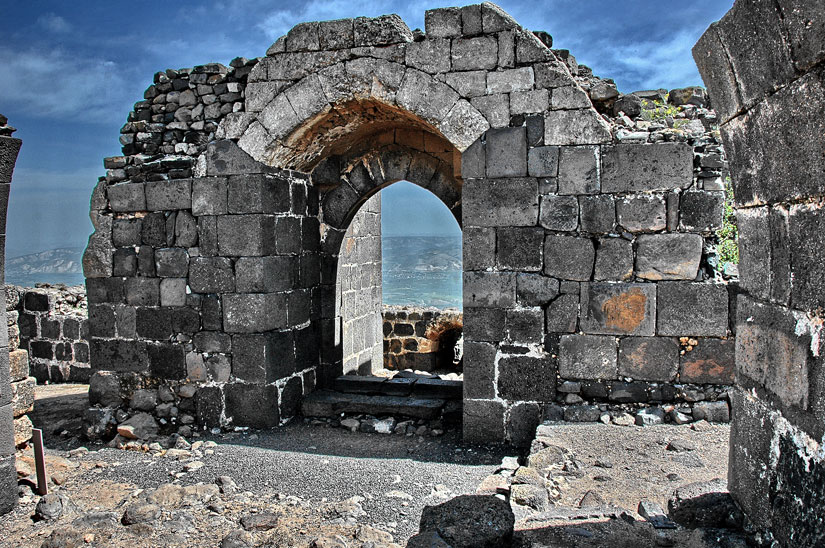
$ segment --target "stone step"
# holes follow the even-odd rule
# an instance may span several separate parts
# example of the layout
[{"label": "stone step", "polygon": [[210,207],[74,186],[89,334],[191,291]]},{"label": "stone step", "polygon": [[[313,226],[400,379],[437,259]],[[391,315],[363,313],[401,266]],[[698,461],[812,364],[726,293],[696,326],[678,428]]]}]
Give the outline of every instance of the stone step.
[{"label": "stone step", "polygon": [[435,378],[397,377],[390,379],[380,377],[345,375],[335,379],[333,386],[334,390],[342,393],[395,396],[410,396],[424,398],[453,399],[463,399],[463,382],[459,380],[446,380]]},{"label": "stone step", "polygon": [[342,413],[358,413],[378,416],[382,415],[403,416],[420,419],[435,419],[439,417],[447,400],[442,399],[344,393],[325,390],[320,390],[309,394],[303,400],[301,405],[303,416],[328,417],[338,416]]}]

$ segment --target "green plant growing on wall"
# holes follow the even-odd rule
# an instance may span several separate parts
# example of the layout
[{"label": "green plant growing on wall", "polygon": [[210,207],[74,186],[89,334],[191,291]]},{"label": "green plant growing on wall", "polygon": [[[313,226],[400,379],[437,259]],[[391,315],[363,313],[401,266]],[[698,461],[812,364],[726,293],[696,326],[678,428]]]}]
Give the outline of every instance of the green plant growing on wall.
[{"label": "green plant growing on wall", "polygon": [[650,122],[663,121],[668,117],[674,117],[679,111],[678,107],[658,101],[653,101],[654,108],[649,108],[650,105],[650,101],[645,101],[645,107],[642,113],[642,119]]},{"label": "green plant growing on wall", "polygon": [[717,231],[718,243],[717,247],[718,259],[718,269],[723,270],[726,263],[739,264],[738,231],[735,214],[733,190],[730,177],[726,177],[725,182],[725,189],[726,197],[724,207],[723,220],[723,224],[721,229]]}]

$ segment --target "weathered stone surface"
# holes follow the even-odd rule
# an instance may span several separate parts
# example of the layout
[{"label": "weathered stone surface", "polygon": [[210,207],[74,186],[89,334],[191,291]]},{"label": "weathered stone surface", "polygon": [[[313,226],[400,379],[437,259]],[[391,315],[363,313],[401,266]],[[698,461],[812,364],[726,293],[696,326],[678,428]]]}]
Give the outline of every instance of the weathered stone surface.
[{"label": "weathered stone surface", "polygon": [[603,147],[601,192],[612,193],[664,190],[686,188],[693,182],[693,152],[690,146],[682,143],[663,143],[652,145],[642,145],[628,144]]},{"label": "weathered stone surface", "polygon": [[556,177],[559,173],[559,163],[560,147],[544,146],[529,148],[528,159],[528,169],[530,177]]},{"label": "weathered stone surface", "polygon": [[626,230],[630,232],[656,232],[666,229],[666,208],[663,196],[650,194],[622,198],[616,202],[617,216],[618,223]]},{"label": "weathered stone surface", "polygon": [[539,219],[539,223],[545,228],[549,230],[560,231],[574,231],[578,228],[579,212],[579,206],[577,198],[573,196],[546,195],[541,197]]},{"label": "weathered stone surface", "polygon": [[579,306],[579,296],[576,294],[565,294],[559,296],[550,302],[546,310],[546,320],[545,325],[547,333],[570,333],[575,332],[578,324]]},{"label": "weathered stone surface", "polygon": [[466,443],[489,443],[501,442],[505,440],[504,407],[500,401],[490,400],[473,399],[463,401],[463,438]]},{"label": "weathered stone surface", "polygon": [[597,281],[625,281],[631,279],[633,275],[633,253],[632,242],[621,238],[601,238],[598,242],[596,250],[596,256],[593,279]]},{"label": "weathered stone surface", "polygon": [[600,162],[599,147],[562,147],[559,163],[559,193],[572,195],[597,194],[600,188],[599,168]]},{"label": "weathered stone surface", "polygon": [[636,275],[642,278],[655,281],[662,280],[691,280],[696,278],[702,253],[703,241],[701,236],[694,234],[653,234],[639,236],[637,240],[636,255]]},{"label": "weathered stone surface", "polygon": [[463,198],[463,204],[462,213],[464,226],[534,226],[537,222],[539,210],[539,198],[536,180],[531,178],[510,178],[501,180],[479,179],[466,181],[462,190]]},{"label": "weathered stone surface", "polygon": [[515,305],[516,285],[516,275],[512,273],[478,272],[464,272],[464,307],[508,307]]},{"label": "weathered stone surface", "polygon": [[540,358],[527,356],[500,357],[498,364],[499,371],[498,376],[498,395],[505,399],[513,401],[525,401],[525,400],[546,402],[553,401],[555,394],[555,374],[556,370],[554,362],[547,358]]},{"label": "weathered stone surface", "polygon": [[559,284],[558,280],[538,274],[525,274],[517,274],[517,284],[516,289],[517,301],[524,306],[541,306],[545,305],[556,297],[559,291]]},{"label": "weathered stone surface", "polygon": [[287,316],[286,297],[282,294],[260,294],[256,293],[248,294],[224,294],[223,301],[224,329],[229,333],[242,333],[263,332],[287,327]]},{"label": "weathered stone surface", "polygon": [[582,231],[592,233],[608,233],[613,232],[616,222],[615,207],[614,198],[610,195],[579,196],[580,225]]},{"label": "weathered stone surface", "polygon": [[497,237],[497,243],[496,264],[500,270],[513,270],[525,272],[532,271],[540,271],[542,267],[542,245],[544,241],[544,231],[540,228],[519,227],[515,228],[500,228],[496,229]]},{"label": "weathered stone surface", "polygon": [[584,281],[589,280],[592,274],[595,256],[595,251],[593,243],[590,239],[561,235],[548,234],[545,240],[544,251],[545,264],[543,272],[547,275],[567,280]]},{"label": "weathered stone surface", "polygon": [[700,338],[697,345],[683,355],[680,361],[680,381],[702,384],[733,384],[735,364],[734,355],[735,341],[731,339],[718,339]]},{"label": "weathered stone surface", "polygon": [[523,127],[513,128],[493,129],[488,132],[486,150],[487,176],[491,178],[518,177],[527,175],[527,152],[526,129]]},{"label": "weathered stone surface", "polygon": [[510,545],[512,538],[515,519],[508,503],[494,496],[463,495],[436,506],[427,506],[423,509],[419,530],[423,532],[435,531],[451,546],[458,548],[492,548]]},{"label": "weathered stone surface", "polygon": [[582,283],[580,328],[584,333],[651,336],[655,335],[656,315],[656,286],[652,284]]},{"label": "weathered stone surface", "polygon": [[[660,337],[630,337],[619,340],[618,369],[619,376],[642,380],[665,382],[671,381],[675,378],[679,365],[679,356],[680,346],[675,339]],[[682,382],[693,382],[686,380],[682,377]]]},{"label": "weathered stone surface", "polygon": [[658,283],[658,294],[657,331],[659,335],[674,336],[705,336],[722,337],[727,335],[728,325],[728,296],[727,287],[723,285],[670,282]]},{"label": "weathered stone surface", "polygon": [[544,141],[545,145],[587,145],[607,143],[611,140],[610,130],[607,124],[594,110],[588,109],[578,110],[556,110],[545,113],[545,130]]},{"label": "weathered stone surface", "polygon": [[617,346],[615,337],[591,335],[562,335],[559,346],[559,373],[562,378],[569,379],[612,379],[616,377],[617,371]]}]

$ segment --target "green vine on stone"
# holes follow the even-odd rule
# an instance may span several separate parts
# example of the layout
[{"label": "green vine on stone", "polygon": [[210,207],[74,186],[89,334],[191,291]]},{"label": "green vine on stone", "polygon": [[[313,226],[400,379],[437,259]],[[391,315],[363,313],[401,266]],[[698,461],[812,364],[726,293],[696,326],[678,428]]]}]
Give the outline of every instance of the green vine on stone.
[{"label": "green vine on stone", "polygon": [[719,242],[717,248],[719,269],[723,269],[726,263],[739,264],[738,231],[735,214],[733,189],[730,177],[725,177],[725,189],[726,197],[724,205],[723,222],[722,228],[716,232]]}]

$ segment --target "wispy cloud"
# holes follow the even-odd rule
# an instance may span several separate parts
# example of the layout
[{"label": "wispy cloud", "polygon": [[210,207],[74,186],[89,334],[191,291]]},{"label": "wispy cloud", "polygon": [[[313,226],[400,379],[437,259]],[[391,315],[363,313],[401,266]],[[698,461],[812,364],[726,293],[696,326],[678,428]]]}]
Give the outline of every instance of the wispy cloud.
[{"label": "wispy cloud", "polygon": [[66,33],[72,30],[72,25],[64,18],[53,13],[47,13],[40,16],[37,21],[37,24],[41,27],[49,31],[56,33]]},{"label": "wispy cloud", "polygon": [[46,118],[59,118],[92,122],[111,120],[112,116],[122,117],[124,105],[128,105],[130,99],[124,98],[124,92],[129,89],[121,69],[115,62],[100,58],[85,58],[72,55],[59,49],[45,51],[40,49],[16,50],[6,47],[0,47],[0,80],[3,84],[0,88],[0,103],[35,117]]}]

